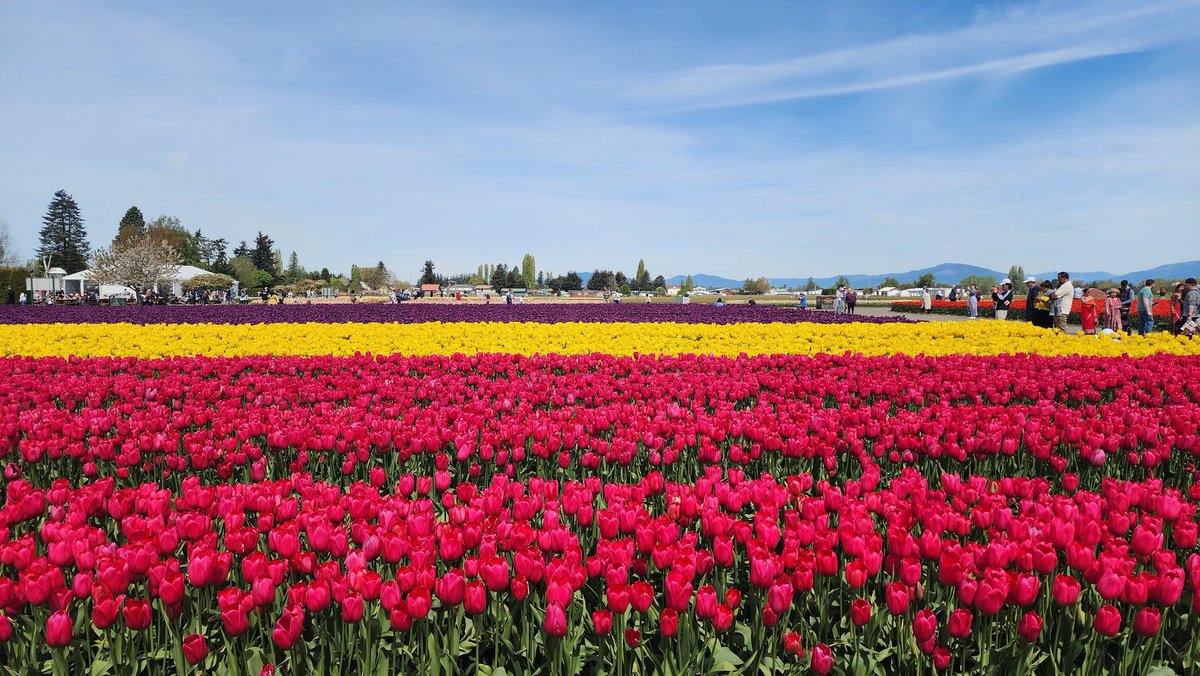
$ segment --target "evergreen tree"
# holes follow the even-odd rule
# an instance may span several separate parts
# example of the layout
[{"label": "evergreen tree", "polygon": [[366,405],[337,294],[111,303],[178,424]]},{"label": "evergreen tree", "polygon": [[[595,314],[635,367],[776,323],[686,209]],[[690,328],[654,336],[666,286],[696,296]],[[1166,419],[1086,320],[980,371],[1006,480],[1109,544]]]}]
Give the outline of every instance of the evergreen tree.
[{"label": "evergreen tree", "polygon": [[808,279],[806,284],[804,288],[807,291],[813,291],[819,288],[815,281],[813,277],[810,276]]},{"label": "evergreen tree", "polygon": [[237,247],[234,248],[233,253],[233,258],[242,258],[251,259],[251,250],[248,246],[246,241],[242,240]]},{"label": "evergreen tree", "polygon": [[583,286],[582,278],[574,271],[569,271],[563,279],[564,282],[562,286],[562,290],[573,291],[581,290]]},{"label": "evergreen tree", "polygon": [[647,270],[643,260],[639,259],[637,271],[633,280],[631,280],[631,289],[638,291],[653,291],[656,287],[653,283]]},{"label": "evergreen tree", "polygon": [[39,258],[51,257],[50,267],[62,267],[69,275],[86,269],[90,252],[90,248],[84,223],[78,206],[73,197],[63,190],[58,190],[48,208],[40,234],[40,245],[37,252]]},{"label": "evergreen tree", "polygon": [[544,272],[540,271],[539,270],[536,281],[537,288],[543,288],[545,285],[545,277]]},{"label": "evergreen tree", "polygon": [[889,277],[885,277],[885,278],[881,284],[881,288],[892,287],[898,287],[902,284],[894,277]]},{"label": "evergreen tree", "polygon": [[649,291],[657,291],[657,289],[661,288],[665,290],[667,283],[665,277],[662,275],[657,275],[652,282],[652,288],[648,289],[643,289]]},{"label": "evergreen tree", "polygon": [[1023,283],[1025,276],[1026,276],[1022,266],[1018,265],[1014,265],[1010,267],[1008,277],[1014,285],[1020,285]]},{"label": "evergreen tree", "polygon": [[843,275],[836,280],[835,287],[843,287],[850,288],[851,285],[848,279]]},{"label": "evergreen tree", "polygon": [[146,223],[143,214],[137,206],[131,206],[122,218],[119,224],[117,236],[113,239],[113,247],[118,248],[124,243],[130,241],[136,237],[143,235],[146,231]]},{"label": "evergreen tree", "polygon": [[493,267],[489,281],[494,290],[499,291],[507,285],[508,279],[508,269],[505,264],[501,263]]},{"label": "evergreen tree", "polygon": [[212,256],[210,268],[214,273],[222,274],[232,276],[231,270],[227,256],[227,241],[223,238],[219,238],[211,241],[211,248]]},{"label": "evergreen tree", "polygon": [[520,270],[523,280],[524,287],[528,289],[535,288],[537,280],[535,260],[532,254],[526,253],[523,258]]},{"label": "evergreen tree", "polygon": [[692,275],[688,274],[681,286],[681,292],[689,292],[695,288],[695,284]]},{"label": "evergreen tree", "polygon": [[431,260],[426,260],[424,263],[424,268],[421,276],[418,282],[419,285],[428,284],[438,284],[438,278],[435,272],[435,263]]},{"label": "evergreen tree", "polygon": [[301,279],[305,276],[304,268],[300,265],[297,254],[294,250],[289,257],[289,262],[286,275],[289,281],[293,283]]},{"label": "evergreen tree", "polygon": [[272,275],[273,277],[277,275],[278,271],[275,266],[274,241],[260,230],[256,235],[254,248],[250,252],[250,258],[257,269],[265,271]]},{"label": "evergreen tree", "polygon": [[529,288],[525,286],[525,279],[520,268],[515,265],[508,271],[506,288]]}]

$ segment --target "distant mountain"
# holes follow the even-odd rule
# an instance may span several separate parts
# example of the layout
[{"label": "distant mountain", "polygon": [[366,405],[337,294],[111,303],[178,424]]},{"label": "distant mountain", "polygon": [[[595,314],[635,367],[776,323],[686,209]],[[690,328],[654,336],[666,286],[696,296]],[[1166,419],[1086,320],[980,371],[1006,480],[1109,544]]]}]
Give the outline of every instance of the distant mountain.
[{"label": "distant mountain", "polygon": [[[945,263],[932,267],[913,271],[884,273],[876,275],[858,274],[844,275],[854,287],[877,287],[886,277],[893,277],[902,283],[914,282],[926,273],[932,273],[939,283],[957,283],[965,277],[973,275],[992,276],[998,280],[1006,274],[979,267],[957,263]],[[695,285],[707,287],[724,287],[741,288],[743,281],[702,273],[692,275]],[[801,287],[807,284],[809,278],[783,278],[773,277],[768,280],[777,287]],[[830,286],[837,282],[839,275],[829,277],[813,277],[816,283],[823,286]],[[669,284],[681,284],[687,275],[677,275],[667,280]]]},{"label": "distant mountain", "polygon": [[[736,280],[704,273],[697,273],[691,275],[693,279],[693,283],[697,286],[709,288],[723,287],[734,288],[741,288],[745,280]],[[668,285],[681,285],[685,280],[688,275],[677,275],[666,279]]]},{"label": "distant mountain", "polygon": [[[1103,271],[1083,272],[1069,271],[1073,280],[1094,281],[1110,281],[1128,280],[1138,286],[1147,279],[1164,280],[1182,279],[1200,274],[1200,260],[1189,261],[1162,265],[1151,269],[1134,271],[1118,274]],[[1054,271],[1035,274],[1040,279],[1052,279],[1058,272]]]},{"label": "distant mountain", "polygon": [[[924,274],[931,273],[939,284],[955,284],[970,276],[992,276],[998,281],[1008,273],[961,263],[943,263],[935,266],[916,270],[875,274],[844,274],[853,287],[877,287],[889,276],[902,283],[913,283]],[[1083,272],[1070,271],[1072,278],[1088,281],[1128,279],[1139,283],[1147,278],[1160,279],[1179,279],[1200,274],[1200,260],[1162,265],[1152,269],[1129,272],[1119,275],[1103,271]],[[743,281],[705,273],[693,273],[692,278],[695,285],[709,288],[718,287],[741,288]],[[808,277],[773,278],[768,278],[772,284],[778,287],[802,287],[808,283]],[[828,287],[836,283],[840,276],[812,278],[819,286]],[[687,275],[676,275],[667,279],[667,284],[681,285]],[[1039,279],[1050,279],[1057,275],[1056,271],[1033,274]],[[1013,280],[1019,285],[1021,280]]]}]

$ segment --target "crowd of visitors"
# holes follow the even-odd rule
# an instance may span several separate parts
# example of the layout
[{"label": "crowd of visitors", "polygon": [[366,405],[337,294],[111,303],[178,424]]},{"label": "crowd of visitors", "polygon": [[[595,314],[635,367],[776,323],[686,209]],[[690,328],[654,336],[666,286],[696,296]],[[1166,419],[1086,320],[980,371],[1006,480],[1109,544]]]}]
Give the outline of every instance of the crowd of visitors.
[{"label": "crowd of visitors", "polygon": [[[1120,333],[1146,335],[1153,331],[1155,299],[1168,301],[1169,309],[1168,330],[1174,334],[1193,335],[1198,332],[1197,324],[1200,320],[1200,292],[1197,288],[1195,278],[1189,278],[1174,287],[1169,296],[1166,288],[1155,289],[1155,280],[1147,279],[1136,291],[1128,280],[1122,280],[1119,286],[1105,290],[1090,288],[1075,289],[1067,272],[1059,272],[1056,283],[1048,280],[1039,281],[1032,276],[1025,279],[1027,320],[1035,326],[1064,331],[1075,300],[1080,300],[1080,326],[1083,334]],[[1000,318],[1001,300],[994,289],[993,297],[997,305],[997,318]],[[1102,328],[1098,317],[1103,313]]]}]

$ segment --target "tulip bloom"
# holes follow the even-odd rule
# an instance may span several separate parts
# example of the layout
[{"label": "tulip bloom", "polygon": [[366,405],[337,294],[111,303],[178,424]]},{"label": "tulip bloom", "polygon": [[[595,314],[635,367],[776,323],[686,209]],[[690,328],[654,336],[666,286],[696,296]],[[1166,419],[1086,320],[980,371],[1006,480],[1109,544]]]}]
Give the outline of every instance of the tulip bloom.
[{"label": "tulip bloom", "polygon": [[1099,609],[1093,623],[1094,630],[1103,636],[1110,637],[1115,635],[1120,631],[1122,619],[1120,612],[1116,607],[1110,604],[1107,604]]},{"label": "tulip bloom", "polygon": [[1022,616],[1018,623],[1018,632],[1020,636],[1030,643],[1037,642],[1043,627],[1043,619],[1039,614],[1034,611],[1029,611]]},{"label": "tulip bloom", "polygon": [[183,653],[187,662],[192,665],[200,664],[209,654],[209,648],[204,636],[197,633],[193,633],[184,638],[182,644]]},{"label": "tulip bloom", "polygon": [[671,608],[664,609],[660,617],[660,630],[663,636],[668,637],[672,636],[678,631],[679,621],[679,614],[675,609]]},{"label": "tulip bloom", "polygon": [[1160,628],[1161,614],[1158,608],[1145,607],[1140,610],[1134,619],[1133,626],[1134,631],[1140,635],[1145,636],[1153,636],[1158,634]]},{"label": "tulip bloom", "polygon": [[951,613],[948,620],[947,631],[950,636],[961,639],[966,638],[970,635],[972,626],[973,616],[970,610],[965,608],[958,608]]},{"label": "tulip bloom", "polygon": [[612,631],[613,619],[612,612],[606,609],[599,609],[592,612],[593,627],[596,634],[602,636],[607,635]]},{"label": "tulip bloom", "polygon": [[832,670],[834,663],[831,650],[826,644],[821,643],[812,648],[811,655],[811,665],[813,670],[818,674],[825,674]]},{"label": "tulip bloom", "polygon": [[870,621],[872,613],[872,607],[869,601],[860,598],[855,600],[851,603],[850,610],[850,616],[853,623],[857,626],[862,626],[866,624]]},{"label": "tulip bloom", "polygon": [[785,634],[783,638],[783,646],[786,652],[793,655],[803,655],[802,641],[800,636],[796,631],[792,631]]},{"label": "tulip bloom", "polygon": [[544,630],[548,635],[559,637],[563,636],[567,633],[568,622],[565,609],[556,603],[547,605],[544,623]]},{"label": "tulip bloom", "polygon": [[132,630],[137,631],[144,630],[150,626],[152,618],[152,607],[148,601],[141,599],[126,599],[122,609],[122,617],[126,626]]},{"label": "tulip bloom", "polygon": [[60,610],[50,615],[47,620],[46,631],[45,636],[47,645],[51,647],[63,647],[69,644],[72,640],[73,628],[73,621],[68,613]]}]

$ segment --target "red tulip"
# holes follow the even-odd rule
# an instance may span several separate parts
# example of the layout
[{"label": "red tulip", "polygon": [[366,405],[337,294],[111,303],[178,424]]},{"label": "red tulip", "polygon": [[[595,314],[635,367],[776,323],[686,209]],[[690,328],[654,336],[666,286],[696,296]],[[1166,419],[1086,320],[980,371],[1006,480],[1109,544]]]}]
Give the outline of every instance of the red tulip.
[{"label": "red tulip", "polygon": [[1141,609],[1134,618],[1133,627],[1134,631],[1140,635],[1145,636],[1153,636],[1159,633],[1161,614],[1157,608],[1146,607]]},{"label": "red tulip", "polygon": [[942,671],[948,668],[952,661],[952,656],[948,649],[944,647],[937,647],[933,653],[933,659],[935,667],[938,671]]},{"label": "red tulip", "polygon": [[631,628],[624,631],[624,635],[625,641],[628,647],[634,649],[638,648],[640,645],[640,633],[638,629]]},{"label": "red tulip", "polygon": [[812,648],[811,655],[811,665],[813,670],[818,674],[826,674],[833,668],[834,662],[830,648],[825,643],[821,643]]},{"label": "red tulip", "polygon": [[351,624],[359,622],[363,618],[364,612],[364,601],[362,596],[355,592],[348,592],[343,598],[340,603],[342,621]]},{"label": "red tulip", "polygon": [[209,648],[204,636],[196,632],[185,637],[182,643],[182,647],[185,658],[188,663],[194,665],[198,664],[204,660],[209,654]]},{"label": "red tulip", "polygon": [[851,603],[850,610],[850,616],[853,623],[857,626],[862,626],[866,624],[870,621],[872,612],[872,607],[869,601],[860,598],[855,600]]},{"label": "red tulip", "polygon": [[565,635],[568,627],[568,622],[565,610],[562,606],[555,604],[549,604],[546,609],[544,628],[547,634],[551,636],[561,637]]},{"label": "red tulip", "polygon": [[1043,628],[1043,620],[1041,616],[1034,611],[1029,611],[1022,616],[1018,623],[1018,633],[1027,641],[1032,643],[1037,641]]},{"label": "red tulip", "polygon": [[914,636],[919,643],[924,642],[935,636],[938,624],[936,617],[933,612],[927,609],[922,609],[917,612],[913,622],[912,628]]},{"label": "red tulip", "polygon": [[474,580],[467,584],[464,599],[464,607],[467,613],[475,615],[484,613],[486,610],[488,595],[487,589],[483,582],[478,580]]},{"label": "red tulip", "polygon": [[1106,604],[1100,608],[1094,620],[1093,626],[1096,632],[1104,636],[1110,637],[1115,635],[1120,631],[1122,619],[1120,612],[1116,607],[1110,604]]},{"label": "red tulip", "polygon": [[968,637],[971,632],[973,617],[971,611],[965,608],[958,608],[950,614],[947,627],[947,631],[950,636],[961,639]]},{"label": "red tulip", "polygon": [[73,628],[73,622],[69,614],[64,610],[60,610],[50,615],[47,620],[45,636],[47,645],[51,647],[63,647],[69,644],[72,640]]},{"label": "red tulip", "polygon": [[792,631],[785,634],[783,638],[783,646],[786,652],[793,655],[802,655],[803,653],[802,643],[800,635],[796,631]]},{"label": "red tulip", "polygon": [[889,612],[893,615],[900,615],[906,613],[909,608],[910,600],[909,591],[906,585],[900,582],[892,582],[887,585],[885,593],[885,597]]},{"label": "red tulip", "polygon": [[672,608],[664,609],[660,617],[660,629],[663,636],[668,637],[672,636],[678,631],[679,621],[679,616],[677,611]]},{"label": "red tulip", "polygon": [[613,619],[612,612],[606,609],[599,609],[592,612],[593,627],[596,634],[601,636],[608,635],[612,629]]},{"label": "red tulip", "polygon": [[1059,605],[1064,606],[1074,605],[1077,601],[1081,590],[1081,586],[1079,582],[1070,576],[1060,574],[1056,576],[1053,586],[1052,591],[1055,602]]},{"label": "red tulip", "polygon": [[152,617],[152,607],[148,601],[141,599],[126,599],[122,609],[122,617],[125,624],[129,629],[136,631],[144,630],[150,626]]}]

